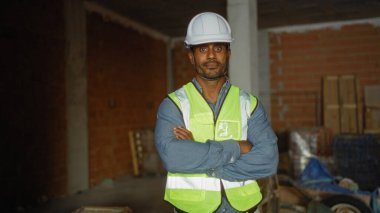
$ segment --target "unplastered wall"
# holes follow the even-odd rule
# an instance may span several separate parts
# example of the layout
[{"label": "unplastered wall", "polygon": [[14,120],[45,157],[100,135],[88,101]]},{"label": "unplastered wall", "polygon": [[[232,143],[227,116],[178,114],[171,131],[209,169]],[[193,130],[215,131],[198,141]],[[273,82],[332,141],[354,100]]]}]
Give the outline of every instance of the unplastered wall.
[{"label": "unplastered wall", "polygon": [[180,38],[173,40],[172,48],[172,69],[174,85],[174,86],[176,90],[193,79],[191,78],[195,77],[196,72],[190,62],[188,58],[188,50],[184,45],[183,38]]},{"label": "unplastered wall", "polygon": [[87,13],[87,55],[88,77],[88,114],[89,148],[89,173],[90,185],[94,185],[106,179],[131,174],[133,169],[130,146],[127,132],[132,129],[145,128],[154,128],[158,106],[167,93],[166,60],[166,42],[153,38],[146,34],[142,34],[134,29],[122,26],[118,23],[110,21],[95,13]]},{"label": "unplastered wall", "polygon": [[270,52],[271,118],[273,127],[277,130],[300,127],[311,127],[321,125],[322,78],[328,75],[338,75],[351,74],[355,75],[360,86],[359,91],[362,95],[364,86],[380,84],[380,19],[361,20],[349,22],[331,23],[303,26],[277,28],[268,30],[269,34]]}]

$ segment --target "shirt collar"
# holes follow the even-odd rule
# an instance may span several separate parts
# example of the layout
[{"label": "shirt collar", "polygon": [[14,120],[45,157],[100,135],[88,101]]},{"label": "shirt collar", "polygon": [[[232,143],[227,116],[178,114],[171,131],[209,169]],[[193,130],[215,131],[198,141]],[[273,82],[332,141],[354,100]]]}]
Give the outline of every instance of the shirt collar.
[{"label": "shirt collar", "polygon": [[[231,86],[230,82],[228,78],[226,78],[226,80],[221,89],[219,95],[222,94],[224,94],[227,89]],[[203,93],[203,90],[201,86],[197,80],[195,79],[197,78],[193,78],[192,81],[198,90],[202,93]]]}]

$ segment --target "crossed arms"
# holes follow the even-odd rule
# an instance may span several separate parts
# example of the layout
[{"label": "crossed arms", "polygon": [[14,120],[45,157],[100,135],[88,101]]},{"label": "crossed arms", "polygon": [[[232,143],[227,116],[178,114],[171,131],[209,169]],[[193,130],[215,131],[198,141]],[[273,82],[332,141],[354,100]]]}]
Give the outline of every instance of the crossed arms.
[{"label": "crossed arms", "polygon": [[277,170],[278,159],[277,138],[269,124],[266,114],[260,102],[253,114],[248,120],[248,136],[247,141],[238,141],[234,140],[218,141],[209,140],[205,143],[194,142],[191,132],[178,126],[185,126],[180,112],[173,102],[166,98],[161,104],[157,116],[157,123],[155,131],[155,144],[166,169],[171,172],[186,173],[206,173],[212,176],[232,181],[238,181],[266,177],[275,174]]}]

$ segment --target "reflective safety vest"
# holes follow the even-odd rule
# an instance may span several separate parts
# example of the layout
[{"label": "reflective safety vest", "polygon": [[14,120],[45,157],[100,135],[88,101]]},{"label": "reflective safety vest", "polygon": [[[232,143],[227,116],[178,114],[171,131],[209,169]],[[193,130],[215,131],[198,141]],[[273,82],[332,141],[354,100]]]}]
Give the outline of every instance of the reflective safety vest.
[{"label": "reflective safety vest", "polygon": [[[214,114],[211,108],[192,82],[190,82],[178,90],[170,94],[169,97],[178,107],[181,110],[186,128],[192,132],[195,141],[203,143],[209,140],[221,141],[230,139],[243,140],[247,140],[247,121],[257,104],[256,98],[231,85],[216,120],[214,118]],[[164,199],[183,211],[193,213],[205,213],[214,212],[221,203],[221,181],[225,192],[226,196],[232,207],[240,211],[245,211],[255,206],[261,201],[262,197],[259,186],[255,180],[251,180],[239,182],[233,182],[209,176],[206,174],[194,174],[170,173],[168,174]]]}]

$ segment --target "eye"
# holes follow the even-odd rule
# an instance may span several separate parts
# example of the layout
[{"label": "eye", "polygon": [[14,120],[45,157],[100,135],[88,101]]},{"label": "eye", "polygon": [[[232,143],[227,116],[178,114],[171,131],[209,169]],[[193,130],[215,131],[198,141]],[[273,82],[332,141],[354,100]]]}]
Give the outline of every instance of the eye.
[{"label": "eye", "polygon": [[207,47],[200,47],[199,50],[202,54],[203,53],[207,52]]},{"label": "eye", "polygon": [[224,46],[222,45],[218,45],[214,47],[214,51],[220,53],[218,52],[222,52],[224,50]]}]

